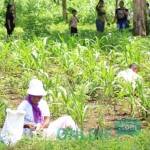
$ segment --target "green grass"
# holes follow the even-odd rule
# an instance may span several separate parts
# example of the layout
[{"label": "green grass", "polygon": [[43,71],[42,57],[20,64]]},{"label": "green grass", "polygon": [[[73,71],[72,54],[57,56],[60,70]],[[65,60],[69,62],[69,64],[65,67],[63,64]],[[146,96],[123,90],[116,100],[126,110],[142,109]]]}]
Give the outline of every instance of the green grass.
[{"label": "green grass", "polygon": [[[7,99],[7,95],[10,93],[18,95],[25,95],[28,83],[32,76],[36,76],[43,80],[45,87],[48,92],[47,99],[51,101],[51,103],[61,104],[64,108],[62,113],[68,113],[74,116],[74,119],[78,118],[71,110],[73,105],[81,106],[81,110],[80,114],[82,114],[86,100],[89,100],[93,98],[98,94],[103,95],[102,100],[105,99],[112,100],[121,98],[116,96],[114,87],[117,86],[115,82],[115,76],[120,70],[124,69],[131,63],[136,62],[140,67],[140,74],[143,77],[144,83],[139,92],[142,90],[144,94],[141,98],[149,96],[149,84],[150,86],[149,77],[149,50],[149,37],[145,38],[135,38],[127,31],[122,33],[115,31],[98,35],[93,31],[88,30],[87,37],[85,34],[86,25],[82,25],[81,28],[79,37],[70,37],[68,33],[66,33],[66,26],[61,23],[53,27],[52,32],[49,36],[43,37],[34,36],[26,39],[26,35],[19,36],[17,29],[13,36],[8,41],[2,40],[1,45],[0,63],[1,71],[1,77],[5,79],[1,81],[1,89],[5,89],[1,95],[3,97]],[[63,29],[61,29],[62,33],[53,33],[54,29],[58,29],[62,25]],[[52,112],[56,117],[60,112],[62,110],[56,109],[53,111],[52,107]],[[94,28],[93,24],[88,27]],[[122,91],[125,93],[128,91],[124,90]],[[100,100],[98,96],[96,100]],[[77,122],[82,123],[78,119]],[[122,96],[121,99],[125,99]]]},{"label": "green grass", "polygon": [[55,150],[66,150],[64,149],[71,150],[80,150],[84,148],[84,149],[89,150],[100,150],[98,149],[105,150],[121,150],[119,149],[126,150],[149,150],[150,144],[149,140],[150,136],[149,131],[148,132],[144,132],[140,134],[137,136],[132,137],[130,136],[125,136],[118,138],[114,138],[99,140],[89,140],[91,139],[83,140],[60,140],[54,141],[39,139],[41,138],[24,139],[18,143],[14,146],[6,146],[2,144],[0,144],[0,148],[3,150],[50,150],[48,149]]},{"label": "green grass", "polygon": [[[137,110],[135,101],[139,101],[141,105],[140,109],[141,113],[150,107],[149,99],[150,97],[150,60],[150,54],[149,50],[150,44],[150,37],[133,37],[131,32],[127,30],[120,32],[115,28],[115,24],[106,27],[106,31],[101,34],[96,33],[95,24],[95,12],[94,12],[96,1],[90,1],[86,0],[82,1],[83,5],[81,6],[79,1],[68,1],[68,7],[75,7],[79,9],[78,13],[80,21],[79,26],[79,37],[70,37],[68,25],[62,21],[61,10],[61,6],[58,6],[50,1],[33,0],[29,1],[23,1],[21,0],[16,2],[17,12],[17,26],[12,37],[6,40],[6,32],[3,26],[4,8],[3,4],[0,7],[0,92],[0,99],[8,102],[7,106],[9,107],[16,102],[12,100],[15,95],[16,100],[20,99],[20,95],[23,98],[26,94],[29,80],[34,76],[36,76],[43,81],[48,94],[46,98],[49,103],[51,113],[54,118],[66,113],[71,115],[82,129],[88,108],[88,101],[95,100],[99,104],[104,103],[109,104],[113,102],[124,102],[124,95],[127,95],[126,99],[133,105],[133,115]],[[116,138],[109,141],[90,141],[86,140],[82,141],[62,141],[50,142],[39,139],[24,140],[14,147],[9,148],[12,149],[23,149],[25,144],[31,147],[26,147],[26,149],[45,149],[50,147],[53,149],[60,149],[61,146],[64,149],[80,149],[84,144],[86,149],[109,149],[112,147],[115,149],[141,149],[148,149],[149,144],[147,132],[140,136],[127,138],[124,142],[120,139]],[[134,62],[140,66],[140,74],[143,78],[143,85],[139,85],[136,97],[129,86],[122,85],[122,90],[118,90],[119,85],[115,78],[118,72],[128,67],[129,64]],[[114,3],[109,0],[107,3],[108,16],[111,22],[113,18]],[[2,126],[4,119],[4,111],[1,111],[0,123]],[[130,6],[130,2],[128,0],[128,6]],[[35,16],[32,15],[34,11]]]}]

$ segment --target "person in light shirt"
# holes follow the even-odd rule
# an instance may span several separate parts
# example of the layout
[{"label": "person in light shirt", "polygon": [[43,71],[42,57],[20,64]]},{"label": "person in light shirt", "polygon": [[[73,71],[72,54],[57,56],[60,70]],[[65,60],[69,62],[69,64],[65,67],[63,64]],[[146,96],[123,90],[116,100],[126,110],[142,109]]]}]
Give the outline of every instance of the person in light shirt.
[{"label": "person in light shirt", "polygon": [[77,25],[79,21],[76,15],[77,15],[77,10],[73,9],[72,12],[72,16],[69,23],[70,31],[71,35],[77,35],[78,32]]},{"label": "person in light shirt", "polygon": [[49,107],[47,103],[44,99],[43,97],[46,95],[46,92],[43,87],[43,83],[40,80],[36,79],[32,79],[29,84],[29,87],[27,91],[27,95],[25,98],[18,107],[18,110],[22,110],[25,111],[24,124],[24,134],[27,135],[34,135],[31,133],[38,132],[43,132],[43,135],[50,138],[56,138],[58,133],[59,129],[66,128],[71,128],[74,130],[78,130],[78,128],[76,124],[72,118],[70,116],[66,115],[57,119],[57,120],[51,122],[50,119],[50,114]]},{"label": "person in light shirt", "polygon": [[131,83],[133,88],[135,89],[136,87],[136,82],[141,80],[142,78],[139,74],[138,76],[138,72],[139,70],[137,65],[133,63],[134,64],[130,64],[128,69],[124,70],[125,71],[120,71],[117,76],[117,78],[119,78],[123,79],[128,82]]}]

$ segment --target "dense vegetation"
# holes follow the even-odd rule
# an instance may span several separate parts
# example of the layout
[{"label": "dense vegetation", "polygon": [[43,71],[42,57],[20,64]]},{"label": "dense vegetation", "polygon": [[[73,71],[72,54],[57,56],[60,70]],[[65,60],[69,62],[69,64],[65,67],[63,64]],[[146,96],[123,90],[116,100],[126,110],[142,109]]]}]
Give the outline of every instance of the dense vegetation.
[{"label": "dense vegetation", "polygon": [[[68,1],[68,7],[73,7],[77,8],[80,21],[79,26],[79,37],[70,37],[69,33],[68,26],[62,19],[61,7],[52,1],[42,0],[20,0],[16,1],[17,23],[13,36],[6,40],[6,32],[4,26],[4,19],[5,9],[3,0],[1,0],[0,11],[0,97],[1,100],[0,105],[1,110],[4,110],[6,105],[10,107],[15,106],[26,95],[26,91],[29,80],[34,76],[36,76],[44,82],[48,94],[46,98],[49,102],[53,119],[54,118],[66,113],[70,114],[74,118],[81,128],[85,127],[84,121],[86,117],[91,101],[96,101],[96,105],[104,105],[106,109],[112,109],[109,111],[114,113],[112,105],[118,103],[122,103],[122,108],[125,101],[128,101],[129,105],[127,106],[128,112],[130,110],[128,106],[132,106],[130,116],[135,116],[138,111],[145,117],[146,110],[150,110],[150,104],[149,100],[150,96],[150,53],[149,48],[150,46],[149,37],[133,37],[131,32],[128,29],[122,32],[117,31],[115,24],[112,23],[114,14],[115,4],[112,0],[108,0],[106,4],[108,15],[111,25],[107,27],[105,33],[101,34],[96,34],[95,23],[95,6],[97,2],[96,0],[82,0],[82,6],[80,0],[72,1]],[[28,149],[49,149],[47,148],[59,149],[63,147],[63,149],[79,149],[83,145],[89,149],[108,149],[111,147],[114,149],[148,149],[150,146],[148,139],[150,138],[148,133],[145,132],[137,137],[125,137],[125,140],[122,144],[122,139],[113,139],[101,141],[60,141],[50,143],[46,141],[42,141],[40,145],[37,144],[39,139],[35,140],[35,142],[25,140],[12,149],[23,149],[26,144],[33,145]],[[116,74],[121,70],[126,68],[129,64],[135,62],[140,66],[140,74],[143,78],[143,85],[139,84],[135,95],[129,85],[123,84],[119,85],[116,79]],[[0,111],[0,124],[2,125],[4,119],[5,111]],[[130,1],[126,0],[129,8],[131,8],[131,5]]]}]

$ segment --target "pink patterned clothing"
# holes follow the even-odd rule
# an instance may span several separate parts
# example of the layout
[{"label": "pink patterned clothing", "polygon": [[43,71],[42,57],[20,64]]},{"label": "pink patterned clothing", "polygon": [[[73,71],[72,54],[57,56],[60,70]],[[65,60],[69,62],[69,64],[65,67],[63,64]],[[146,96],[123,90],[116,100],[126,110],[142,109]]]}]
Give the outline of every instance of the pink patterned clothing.
[{"label": "pink patterned clothing", "polygon": [[73,16],[70,21],[70,27],[77,28],[78,20],[79,19],[75,16]]}]

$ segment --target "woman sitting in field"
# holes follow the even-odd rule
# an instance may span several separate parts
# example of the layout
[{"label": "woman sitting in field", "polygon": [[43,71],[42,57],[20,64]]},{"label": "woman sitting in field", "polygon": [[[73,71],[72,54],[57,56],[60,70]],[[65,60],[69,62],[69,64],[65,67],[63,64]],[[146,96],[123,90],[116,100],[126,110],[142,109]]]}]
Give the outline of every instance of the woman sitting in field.
[{"label": "woman sitting in field", "polygon": [[29,88],[27,91],[27,96],[19,106],[18,108],[19,110],[23,110],[26,112],[24,120],[24,133],[27,135],[32,135],[33,132],[31,131],[38,131],[36,132],[42,131],[46,137],[55,138],[56,138],[58,133],[59,129],[64,128],[71,128],[74,130],[78,130],[78,128],[73,119],[69,116],[65,116],[61,117],[56,120],[52,122],[50,120],[50,113],[49,108],[47,103],[43,98],[46,94],[45,89],[44,91],[43,85],[41,81],[37,79],[32,79],[29,84]]}]

